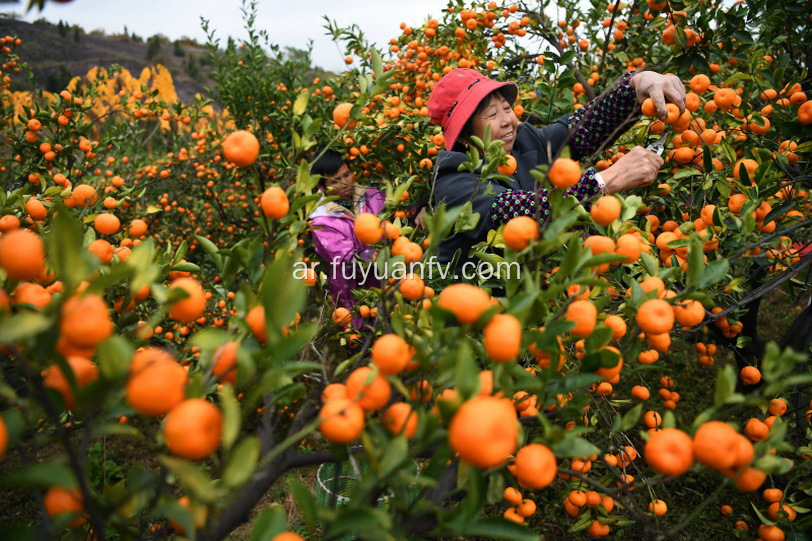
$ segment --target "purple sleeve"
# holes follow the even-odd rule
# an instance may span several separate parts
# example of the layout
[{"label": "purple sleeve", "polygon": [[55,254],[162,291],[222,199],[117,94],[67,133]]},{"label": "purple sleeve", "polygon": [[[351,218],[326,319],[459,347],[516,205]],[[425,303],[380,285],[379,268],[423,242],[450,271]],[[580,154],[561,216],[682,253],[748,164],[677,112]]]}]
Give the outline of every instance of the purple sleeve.
[{"label": "purple sleeve", "polygon": [[312,236],[316,252],[326,267],[321,270],[327,275],[330,291],[336,306],[343,306],[349,309],[356,303],[350,291],[357,286],[357,282],[351,277],[353,276],[347,268],[352,262],[356,253],[360,251],[352,228],[353,224],[352,220],[326,216],[315,218],[312,222]]},{"label": "purple sleeve", "polygon": [[623,74],[620,79],[601,95],[593,99],[585,106],[579,109],[570,117],[569,127],[575,130],[570,140],[569,144],[574,153],[580,156],[588,156],[604,146],[608,146],[626,129],[636,105],[636,93],[630,82],[631,78],[638,72],[632,71]]},{"label": "purple sleeve", "polygon": [[[537,216],[539,220],[545,219],[549,212],[548,190],[540,189],[537,193],[521,190],[508,190],[497,195],[490,211],[491,219],[496,227],[504,224],[514,217],[523,216]],[[589,169],[582,176],[578,183],[564,192],[567,195],[573,195],[582,201],[601,192],[596,178],[594,169]]]},{"label": "purple sleeve", "polygon": [[384,192],[373,188],[370,188],[365,192],[362,207],[362,211],[378,215],[385,206],[386,201]]}]

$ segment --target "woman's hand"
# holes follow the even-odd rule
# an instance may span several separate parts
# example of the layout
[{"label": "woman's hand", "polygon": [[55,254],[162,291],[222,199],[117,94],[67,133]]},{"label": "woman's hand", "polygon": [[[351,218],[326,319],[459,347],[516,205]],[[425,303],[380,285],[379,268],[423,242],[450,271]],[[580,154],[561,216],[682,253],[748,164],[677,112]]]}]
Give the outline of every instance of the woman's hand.
[{"label": "woman's hand", "polygon": [[665,161],[656,153],[648,150],[641,146],[636,146],[618,160],[611,166],[599,173],[604,180],[608,193],[613,194],[620,191],[650,184],[655,180],[658,172]]},{"label": "woman's hand", "polygon": [[651,98],[656,108],[658,116],[662,121],[668,116],[666,103],[673,103],[678,106],[681,115],[684,111],[686,95],[684,86],[678,77],[671,75],[664,75],[651,71],[644,71],[636,73],[629,82],[636,92],[638,103],[642,103],[647,98]]}]

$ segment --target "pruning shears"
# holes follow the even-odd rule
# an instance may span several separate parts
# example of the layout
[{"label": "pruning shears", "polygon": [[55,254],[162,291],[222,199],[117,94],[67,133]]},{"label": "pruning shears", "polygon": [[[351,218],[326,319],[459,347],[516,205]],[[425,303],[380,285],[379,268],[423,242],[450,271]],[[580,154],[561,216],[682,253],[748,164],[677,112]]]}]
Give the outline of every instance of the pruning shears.
[{"label": "pruning shears", "polygon": [[647,146],[646,149],[656,153],[661,156],[665,149],[665,142],[667,138],[668,133],[663,133],[659,139],[652,143]]}]

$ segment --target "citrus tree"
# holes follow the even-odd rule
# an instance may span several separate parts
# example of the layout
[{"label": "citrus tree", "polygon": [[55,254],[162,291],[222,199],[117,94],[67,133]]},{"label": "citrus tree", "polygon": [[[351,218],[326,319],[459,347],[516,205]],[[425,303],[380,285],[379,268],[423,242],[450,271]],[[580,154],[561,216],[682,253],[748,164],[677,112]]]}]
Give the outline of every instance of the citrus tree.
[{"label": "citrus tree", "polygon": [[[135,78],[119,69],[93,71],[58,94],[10,92],[11,80],[25,73],[25,44],[13,36],[3,37],[0,223],[0,392],[0,470],[4,487],[30,493],[38,519],[17,521],[10,530],[22,537],[79,536],[224,538],[249,520],[254,539],[479,537],[509,539],[573,536],[674,536],[695,526],[710,506],[739,495],[737,536],[752,526],[764,540],[808,531],[811,494],[808,308],[784,344],[769,343],[755,356],[746,355],[756,336],[744,321],[754,301],[776,286],[799,292],[810,261],[809,135],[810,128],[808,14],[802,1],[785,0],[781,19],[774,5],[758,0],[719,5],[696,2],[581,3],[450,3],[442,13],[402,30],[383,51],[369,44],[360,28],[324,25],[346,52],[347,71],[324,79],[313,74],[308,55],[287,55],[255,27],[256,2],[244,2],[246,39],[223,44],[205,21],[216,76],[214,89],[191,104],[178,102],[165,69]],[[542,125],[584,105],[627,70],[650,69],[677,74],[687,86],[686,110],[661,119],[643,102],[632,129],[579,164],[564,155],[534,172],[540,187],[550,188],[550,219],[516,218],[474,248],[479,272],[462,280],[431,265],[444,238],[478,224],[470,204],[450,208],[430,200],[434,161],[445,140],[425,107],[433,85],[453,67],[471,67],[520,85],[515,111],[522,121]],[[377,251],[365,270],[381,276],[380,287],[358,290],[355,307],[335,309],[328,293],[329,261],[317,266],[308,217],[323,200],[308,161],[325,145],[342,150],[361,182],[387,193],[383,212],[356,218],[356,236]],[[666,163],[652,187],[582,202],[562,195],[586,167],[606,168],[634,147],[665,135]],[[488,181],[516,170],[499,143],[485,139],[463,166]],[[688,342],[695,351],[707,392],[693,393],[675,349]],[[129,463],[114,468],[103,459],[108,448],[125,448]],[[737,363],[714,363],[718,345],[738,351]],[[428,208],[421,227],[413,220],[421,206]]]}]

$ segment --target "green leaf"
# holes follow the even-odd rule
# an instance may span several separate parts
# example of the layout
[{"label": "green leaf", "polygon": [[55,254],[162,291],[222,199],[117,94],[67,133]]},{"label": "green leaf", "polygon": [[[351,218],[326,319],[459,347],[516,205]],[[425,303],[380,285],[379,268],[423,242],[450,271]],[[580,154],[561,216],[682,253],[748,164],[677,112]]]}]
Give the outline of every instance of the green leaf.
[{"label": "green leaf", "polygon": [[316,503],[312,493],[300,480],[294,477],[289,477],[288,483],[294,498],[302,514],[302,517],[310,532],[315,531],[317,516]]},{"label": "green leaf", "polygon": [[695,233],[691,235],[689,242],[688,257],[687,261],[688,265],[686,280],[686,285],[690,287],[699,282],[705,271],[703,245],[701,240],[698,235]]},{"label": "green leaf", "polygon": [[623,415],[621,426],[621,430],[627,431],[634,427],[637,423],[641,417],[643,404],[642,403],[636,405]]},{"label": "green leaf", "polygon": [[241,423],[241,416],[240,407],[234,395],[233,387],[229,384],[224,384],[219,391],[220,397],[220,402],[223,412],[223,426],[222,445],[225,450],[229,450],[239,434]]},{"label": "green leaf", "polygon": [[92,256],[83,246],[84,230],[81,225],[63,205],[59,204],[53,208],[53,219],[51,225],[51,233],[47,238],[49,260],[53,268],[54,273],[62,280],[67,291],[72,291],[77,284],[87,276],[92,267]]},{"label": "green leaf", "polygon": [[54,486],[76,487],[77,483],[73,472],[67,465],[57,461],[51,462],[17,466],[3,473],[2,477],[0,477],[0,485],[9,487],[30,488],[38,488],[45,489]]},{"label": "green leaf", "polygon": [[565,457],[587,457],[595,454],[599,454],[600,450],[594,445],[585,439],[577,436],[575,437],[570,437],[560,442],[553,444],[551,447],[556,456]]},{"label": "green leaf", "polygon": [[[748,31],[742,30],[738,30],[733,33],[733,38],[740,42],[748,44],[752,44],[754,43],[753,39],[751,35]],[[742,80],[743,78],[731,81],[732,77],[726,81],[726,86],[728,86],[734,82],[738,82],[738,80]],[[735,75],[748,75],[745,73],[738,73]],[[751,77],[747,76],[746,79],[751,79]]]},{"label": "green leaf", "polygon": [[688,169],[683,169],[674,174],[673,179],[678,180],[689,177],[694,176],[698,176],[702,174],[702,173],[692,168],[686,168]]},{"label": "green leaf", "polygon": [[737,377],[732,365],[726,365],[717,375],[715,387],[714,401],[714,405],[718,407],[724,404],[732,394],[735,388]]},{"label": "green leaf", "polygon": [[699,280],[698,287],[700,289],[705,289],[715,284],[725,277],[729,269],[729,261],[724,258],[723,259],[715,260],[704,266],[701,279]]},{"label": "green leaf", "polygon": [[217,247],[212,241],[205,237],[201,235],[195,235],[195,237],[199,243],[209,255],[216,266],[218,270],[222,270],[222,257],[219,253],[219,249]]},{"label": "green leaf", "polygon": [[177,264],[173,265],[170,269],[170,271],[195,272],[200,272],[200,267],[195,264],[187,262]]},{"label": "green leaf", "polygon": [[307,296],[306,286],[303,281],[293,278],[291,259],[282,257],[271,264],[265,271],[261,300],[265,309],[266,323],[266,328],[268,335],[268,345],[275,345],[282,337],[282,328],[291,325],[297,314],[302,308]]},{"label": "green leaf", "polygon": [[769,526],[775,525],[775,522],[772,521],[763,515],[759,510],[756,505],[752,502],[751,501],[751,505],[756,514],[761,522]]},{"label": "green leaf", "polygon": [[273,503],[260,511],[254,520],[253,527],[251,534],[251,541],[266,541],[286,531],[287,531],[287,517],[284,508],[279,504]]},{"label": "green leaf", "polygon": [[392,439],[386,446],[384,452],[381,453],[383,457],[380,464],[380,469],[381,477],[387,477],[393,473],[408,457],[408,442],[403,434]]},{"label": "green leaf", "polygon": [[175,252],[172,259],[172,264],[175,265],[180,263],[187,254],[188,250],[188,244],[186,240],[183,240],[180,245]]},{"label": "green leaf", "polygon": [[219,488],[212,482],[211,478],[196,465],[189,461],[165,455],[158,455],[159,462],[177,477],[181,485],[196,499],[209,504],[217,502],[224,494],[223,488]]},{"label": "green leaf", "polygon": [[383,76],[383,64],[381,56],[377,49],[373,47],[370,52],[371,56],[371,60],[373,69],[376,79]]},{"label": "green leaf", "polygon": [[479,372],[469,343],[465,340],[461,340],[459,346],[456,357],[455,381],[456,387],[464,398],[469,398],[475,395],[478,391],[480,383],[479,379],[477,375]]},{"label": "green leaf", "polygon": [[3,318],[0,327],[0,343],[7,344],[11,344],[34,336],[47,329],[51,324],[51,318],[47,317],[43,314],[31,311],[25,311],[9,317]]},{"label": "green leaf", "polygon": [[296,184],[295,182],[294,191],[298,193],[309,193],[317,186],[321,177],[318,175],[311,175],[310,170],[310,163],[306,160],[302,160],[298,166]]},{"label": "green leaf", "polygon": [[[383,510],[370,508],[357,509],[351,508],[344,508],[339,511],[337,519],[333,522],[321,538],[326,539],[335,538],[341,534],[349,534],[361,531],[365,532],[365,538],[374,537],[373,533],[382,533],[381,530],[388,531],[391,527],[391,516]],[[353,539],[358,536],[352,535]]]},{"label": "green leaf", "polygon": [[258,438],[254,436],[249,436],[239,443],[234,449],[224,470],[222,479],[224,484],[229,487],[238,487],[247,481],[255,472],[260,453],[260,443]]},{"label": "green leaf", "polygon": [[292,111],[294,115],[299,116],[305,112],[310,96],[310,92],[301,92],[297,97],[294,103]]},{"label": "green leaf", "polygon": [[[775,382],[781,378],[795,372],[796,365],[806,360],[804,353],[796,352],[791,348],[787,347],[783,351],[779,349],[778,345],[773,342],[769,342],[766,346],[765,353],[761,366],[762,374],[767,382]],[[793,376],[793,379],[808,377],[808,375],[800,375]],[[787,380],[783,384],[788,385]]]},{"label": "green leaf", "polygon": [[540,538],[539,534],[533,532],[524,526],[502,518],[493,517],[478,521],[467,526],[459,533],[464,537],[474,536],[511,541],[538,541]]},{"label": "green leaf", "polygon": [[774,455],[770,455],[768,454],[756,460],[752,466],[757,469],[769,475],[780,475],[788,472],[792,466],[792,462]]},{"label": "green leaf", "polygon": [[100,373],[104,379],[115,381],[123,379],[127,374],[131,360],[135,350],[131,342],[120,335],[114,335],[101,343],[98,349],[97,362]]},{"label": "green leaf", "polygon": [[569,50],[569,51],[564,52],[561,56],[559,63],[562,64],[568,64],[572,62],[575,58],[577,53],[573,50]]}]

